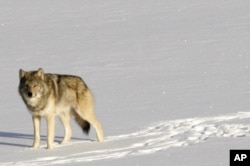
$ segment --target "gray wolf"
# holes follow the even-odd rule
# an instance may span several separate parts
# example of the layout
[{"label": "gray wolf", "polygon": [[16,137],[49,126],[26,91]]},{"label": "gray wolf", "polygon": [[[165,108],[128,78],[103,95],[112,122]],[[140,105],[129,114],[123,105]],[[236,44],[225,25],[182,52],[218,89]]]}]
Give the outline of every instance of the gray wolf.
[{"label": "gray wolf", "polygon": [[90,90],[84,81],[80,77],[71,75],[65,75],[44,73],[43,69],[41,67],[36,71],[29,71],[27,72],[21,69],[19,71],[20,82],[18,87],[19,93],[32,116],[33,123],[34,129],[34,139],[33,148],[39,148],[40,144],[40,122],[41,118],[45,118],[47,123],[47,149],[54,149],[55,123],[55,116],[58,115],[64,127],[65,133],[64,138],[61,143],[65,143],[69,141],[72,135],[71,122],[71,117],[74,116],[76,121],[82,128],[85,133],[88,133],[90,128],[90,123],[95,128],[97,135],[97,140],[101,142],[104,140],[102,126],[95,116],[94,109],[94,101],[93,96]]}]

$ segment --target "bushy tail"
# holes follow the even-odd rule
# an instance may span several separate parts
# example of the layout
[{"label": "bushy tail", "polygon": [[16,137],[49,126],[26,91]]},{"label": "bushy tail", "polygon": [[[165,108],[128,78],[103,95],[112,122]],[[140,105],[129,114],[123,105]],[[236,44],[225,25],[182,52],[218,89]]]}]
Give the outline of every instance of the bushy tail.
[{"label": "bushy tail", "polygon": [[90,128],[90,123],[87,121],[83,119],[75,112],[74,113],[75,119],[79,126],[82,128],[83,132],[87,134],[88,135]]}]

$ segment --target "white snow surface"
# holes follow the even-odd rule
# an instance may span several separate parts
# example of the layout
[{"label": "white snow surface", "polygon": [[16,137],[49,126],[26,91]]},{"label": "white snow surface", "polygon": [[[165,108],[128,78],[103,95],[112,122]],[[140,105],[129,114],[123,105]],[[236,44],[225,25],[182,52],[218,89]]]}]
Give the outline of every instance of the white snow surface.
[{"label": "white snow surface", "polygon": [[[149,166],[153,165],[194,166],[229,166],[229,149],[250,149],[250,14],[250,2],[243,0],[187,0],[136,0],[132,1],[116,0],[71,0],[44,0],[40,1],[24,0],[0,1],[0,69],[1,92],[0,109],[0,166],[13,165],[24,166],[69,165],[106,165],[113,166],[122,165]],[[96,113],[103,126],[106,140],[102,143],[96,142],[95,132],[92,128],[89,136],[84,135],[78,126],[73,122],[73,137],[70,143],[63,145],[58,144],[64,134],[62,126],[57,119],[56,127],[55,150],[46,150],[46,123],[42,120],[42,146],[38,149],[32,149],[31,145],[33,141],[33,128],[31,118],[17,91],[19,80],[18,72],[20,68],[27,70],[35,70],[40,67],[50,73],[72,74],[81,76],[92,90],[96,100]]]}]

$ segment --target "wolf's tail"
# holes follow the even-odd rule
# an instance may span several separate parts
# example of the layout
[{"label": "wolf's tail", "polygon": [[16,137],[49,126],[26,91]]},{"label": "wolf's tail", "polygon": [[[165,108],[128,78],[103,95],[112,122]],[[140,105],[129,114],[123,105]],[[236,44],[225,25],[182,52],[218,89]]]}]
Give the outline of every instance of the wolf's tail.
[{"label": "wolf's tail", "polygon": [[88,134],[90,129],[90,123],[87,121],[83,119],[75,112],[74,113],[75,119],[78,124],[82,129],[84,133]]}]

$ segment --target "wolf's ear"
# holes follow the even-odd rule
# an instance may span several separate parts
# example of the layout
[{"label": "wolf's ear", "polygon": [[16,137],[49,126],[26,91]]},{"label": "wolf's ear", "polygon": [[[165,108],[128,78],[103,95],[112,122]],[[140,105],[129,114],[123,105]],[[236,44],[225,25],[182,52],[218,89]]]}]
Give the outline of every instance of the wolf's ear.
[{"label": "wolf's ear", "polygon": [[42,68],[39,68],[37,72],[37,74],[43,81],[44,79],[44,72]]},{"label": "wolf's ear", "polygon": [[26,74],[26,72],[24,70],[20,69],[19,72],[19,77],[20,79],[24,77]]}]

